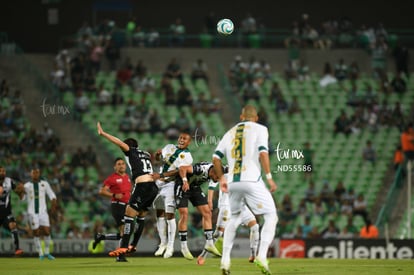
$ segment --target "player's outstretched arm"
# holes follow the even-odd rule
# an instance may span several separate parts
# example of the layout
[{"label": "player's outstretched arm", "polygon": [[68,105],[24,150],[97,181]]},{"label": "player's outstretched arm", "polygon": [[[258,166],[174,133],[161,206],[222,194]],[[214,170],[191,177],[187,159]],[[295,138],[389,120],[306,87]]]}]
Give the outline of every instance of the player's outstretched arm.
[{"label": "player's outstretched arm", "polygon": [[97,130],[99,135],[104,137],[116,145],[120,147],[122,151],[126,152],[129,151],[129,146],[118,138],[110,134],[105,132],[101,126],[100,122],[97,122]]}]

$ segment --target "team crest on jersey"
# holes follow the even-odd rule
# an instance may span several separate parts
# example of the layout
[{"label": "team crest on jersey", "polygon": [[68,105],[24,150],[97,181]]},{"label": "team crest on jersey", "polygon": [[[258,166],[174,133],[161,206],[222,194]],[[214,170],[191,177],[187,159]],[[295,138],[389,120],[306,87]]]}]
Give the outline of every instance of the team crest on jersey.
[{"label": "team crest on jersey", "polygon": [[185,158],[185,155],[184,154],[180,154],[180,158],[183,159]]}]

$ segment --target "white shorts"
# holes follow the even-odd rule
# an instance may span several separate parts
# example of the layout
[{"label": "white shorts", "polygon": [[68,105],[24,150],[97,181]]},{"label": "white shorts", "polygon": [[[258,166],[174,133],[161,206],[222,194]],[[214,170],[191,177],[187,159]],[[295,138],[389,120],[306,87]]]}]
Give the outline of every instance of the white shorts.
[{"label": "white shorts", "polygon": [[175,199],[174,192],[174,182],[169,182],[161,187],[161,188],[158,195],[154,201],[153,206],[157,209],[164,209],[166,213],[174,213],[176,209]]},{"label": "white shorts", "polygon": [[[217,227],[224,228],[226,228],[227,223],[230,218],[230,213],[231,213],[229,204],[220,204],[219,209],[219,211],[217,221]],[[257,220],[256,219],[256,218],[250,210],[245,204],[240,214],[241,216],[241,224],[247,226],[248,226],[249,222]],[[226,197],[229,194],[225,194]]]},{"label": "white shorts", "polygon": [[38,214],[28,214],[28,218],[31,229],[34,230],[38,229],[40,225],[41,226],[50,227],[50,223],[48,213],[40,213]]},{"label": "white shorts", "polygon": [[254,215],[260,215],[270,213],[276,213],[276,208],[275,203],[272,196],[270,192],[266,187],[263,181],[261,180],[257,182],[232,182],[228,183],[230,207],[232,215],[237,215],[241,213],[245,204],[252,211]]}]

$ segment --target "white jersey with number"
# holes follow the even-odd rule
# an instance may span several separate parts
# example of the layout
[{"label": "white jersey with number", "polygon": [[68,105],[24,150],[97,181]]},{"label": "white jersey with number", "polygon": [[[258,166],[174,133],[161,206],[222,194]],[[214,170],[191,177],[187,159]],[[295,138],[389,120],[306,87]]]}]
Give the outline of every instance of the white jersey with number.
[{"label": "white jersey with number", "polygon": [[[183,166],[191,165],[193,161],[192,155],[188,149],[181,149],[177,147],[179,146],[172,144],[168,144],[161,150],[162,160],[163,160],[163,164],[161,168],[161,172],[164,172],[176,170],[180,167]],[[168,179],[167,182],[168,184]]]},{"label": "white jersey with number", "polygon": [[227,160],[229,168],[228,179],[229,182],[249,181],[257,182],[261,177],[261,167],[259,157],[260,152],[268,152],[268,129],[264,126],[254,122],[244,121],[237,124],[224,135],[217,147],[212,157],[221,159],[225,157]]},{"label": "white jersey with number", "polygon": [[47,207],[46,196],[51,200],[56,199],[56,196],[49,183],[44,180],[40,180],[38,183],[28,182],[24,184],[25,193],[25,198],[27,201],[27,214],[38,214],[47,213]]}]

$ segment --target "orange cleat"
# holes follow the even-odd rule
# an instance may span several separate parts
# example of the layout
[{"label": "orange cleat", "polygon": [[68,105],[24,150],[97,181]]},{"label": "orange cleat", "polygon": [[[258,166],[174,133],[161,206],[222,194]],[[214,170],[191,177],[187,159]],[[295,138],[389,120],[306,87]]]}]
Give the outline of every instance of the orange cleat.
[{"label": "orange cleat", "polygon": [[122,255],[126,255],[124,254],[128,253],[128,248],[124,248],[120,247],[122,248],[117,248],[116,250],[109,252],[109,256],[114,257],[115,257]]},{"label": "orange cleat", "polygon": [[18,256],[22,255],[24,252],[22,249],[16,249],[15,251],[15,255]]}]

